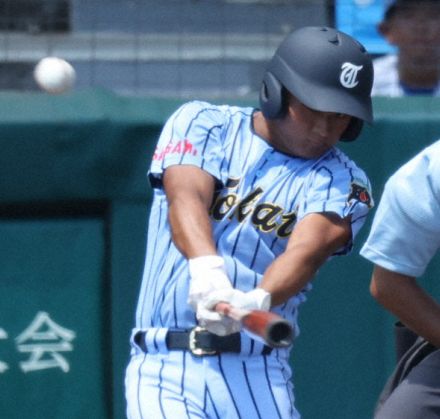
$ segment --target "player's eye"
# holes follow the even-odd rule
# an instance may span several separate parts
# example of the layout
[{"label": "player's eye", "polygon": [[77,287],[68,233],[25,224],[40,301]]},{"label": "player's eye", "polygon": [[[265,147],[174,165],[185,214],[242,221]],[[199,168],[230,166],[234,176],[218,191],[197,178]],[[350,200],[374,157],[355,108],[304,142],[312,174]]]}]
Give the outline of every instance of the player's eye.
[{"label": "player's eye", "polygon": [[335,119],[344,119],[349,117],[349,115],[342,113],[331,113],[331,116]]}]

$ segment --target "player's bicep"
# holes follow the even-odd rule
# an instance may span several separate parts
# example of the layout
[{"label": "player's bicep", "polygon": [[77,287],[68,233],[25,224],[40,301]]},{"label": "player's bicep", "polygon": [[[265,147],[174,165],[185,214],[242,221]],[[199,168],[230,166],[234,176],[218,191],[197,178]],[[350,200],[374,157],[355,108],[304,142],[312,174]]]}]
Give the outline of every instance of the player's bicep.
[{"label": "player's bicep", "polygon": [[214,188],[214,179],[211,175],[195,166],[187,165],[175,165],[166,169],[164,173],[164,188],[168,203],[168,219],[174,244],[187,259],[206,254],[216,254],[215,245],[212,236],[212,230],[208,211],[213,198]]},{"label": "player's bicep", "polygon": [[167,199],[170,205],[177,203],[185,206],[195,203],[201,203],[204,207],[208,209],[212,202],[215,184],[215,179],[209,174],[196,166],[188,165],[174,165],[165,170],[163,178],[163,184]]}]

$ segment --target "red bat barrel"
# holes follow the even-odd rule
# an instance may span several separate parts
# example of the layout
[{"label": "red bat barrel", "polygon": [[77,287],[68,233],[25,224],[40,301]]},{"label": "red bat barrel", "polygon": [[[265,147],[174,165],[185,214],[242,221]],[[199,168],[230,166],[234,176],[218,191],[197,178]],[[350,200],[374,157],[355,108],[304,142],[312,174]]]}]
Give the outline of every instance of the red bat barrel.
[{"label": "red bat barrel", "polygon": [[264,340],[269,347],[286,347],[291,345],[294,337],[293,328],[289,322],[277,314],[268,311],[258,310],[246,310],[234,307],[227,303],[220,302],[216,306],[216,311],[233,319],[240,322],[244,329]]}]

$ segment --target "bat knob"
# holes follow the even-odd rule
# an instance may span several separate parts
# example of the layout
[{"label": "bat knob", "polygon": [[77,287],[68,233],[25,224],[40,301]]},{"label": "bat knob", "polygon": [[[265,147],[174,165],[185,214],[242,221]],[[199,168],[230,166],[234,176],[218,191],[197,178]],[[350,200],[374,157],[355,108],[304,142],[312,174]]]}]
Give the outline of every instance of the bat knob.
[{"label": "bat knob", "polygon": [[291,345],[294,337],[292,325],[287,321],[276,321],[269,325],[267,332],[266,340],[270,347],[287,347]]}]

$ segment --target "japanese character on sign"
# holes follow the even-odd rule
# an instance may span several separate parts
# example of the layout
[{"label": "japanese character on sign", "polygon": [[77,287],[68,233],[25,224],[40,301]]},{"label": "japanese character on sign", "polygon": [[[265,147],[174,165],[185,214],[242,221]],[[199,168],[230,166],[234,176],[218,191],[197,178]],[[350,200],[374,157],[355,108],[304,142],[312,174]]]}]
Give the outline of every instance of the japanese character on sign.
[{"label": "japanese character on sign", "polygon": [[60,352],[69,352],[73,350],[73,346],[71,342],[76,336],[75,332],[62,327],[53,321],[47,312],[40,311],[29,326],[15,339],[19,352],[24,353],[30,353],[29,360],[20,362],[20,367],[24,373],[51,368],[59,368],[66,373],[70,370],[70,365]]},{"label": "japanese character on sign", "polygon": [[[9,369],[9,367],[7,363],[0,361],[0,374],[5,372],[5,371]],[[0,339],[6,339],[8,338],[8,334],[7,333],[4,329],[0,328]]]}]

